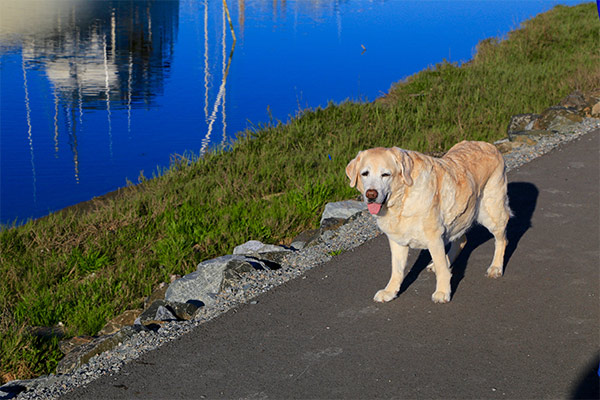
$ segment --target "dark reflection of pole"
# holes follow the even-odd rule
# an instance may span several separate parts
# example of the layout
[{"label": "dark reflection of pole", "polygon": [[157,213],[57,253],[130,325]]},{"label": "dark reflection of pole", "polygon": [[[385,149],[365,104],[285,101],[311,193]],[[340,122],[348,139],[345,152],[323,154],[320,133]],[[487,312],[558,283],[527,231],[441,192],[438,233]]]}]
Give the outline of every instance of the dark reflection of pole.
[{"label": "dark reflection of pole", "polygon": [[26,118],[28,129],[27,135],[29,146],[33,180],[33,197],[34,203],[37,203],[37,181],[35,164],[34,155],[33,140],[32,135],[31,112],[28,85],[26,72],[24,55],[22,53],[22,61],[23,81],[25,98]]}]

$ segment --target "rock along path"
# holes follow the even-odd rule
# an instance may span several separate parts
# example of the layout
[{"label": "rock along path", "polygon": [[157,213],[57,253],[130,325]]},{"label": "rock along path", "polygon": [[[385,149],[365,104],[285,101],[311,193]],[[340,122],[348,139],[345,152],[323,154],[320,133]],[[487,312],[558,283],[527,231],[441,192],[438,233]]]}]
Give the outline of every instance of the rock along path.
[{"label": "rock along path", "polygon": [[118,374],[105,376],[65,395],[63,399],[156,399],[245,398],[254,399],[299,398],[598,398],[598,385],[600,301],[599,296],[599,170],[599,130],[563,146],[509,173],[509,197],[515,215],[509,225],[505,275],[496,281],[483,276],[492,257],[493,241],[485,229],[477,226],[468,235],[469,243],[453,267],[453,300],[447,305],[435,305],[429,298],[434,289],[434,276],[424,270],[430,255],[411,250],[410,270],[398,298],[387,304],[374,303],[371,298],[389,279],[390,253],[385,235],[378,237],[256,298],[255,304],[244,304],[124,366]]}]

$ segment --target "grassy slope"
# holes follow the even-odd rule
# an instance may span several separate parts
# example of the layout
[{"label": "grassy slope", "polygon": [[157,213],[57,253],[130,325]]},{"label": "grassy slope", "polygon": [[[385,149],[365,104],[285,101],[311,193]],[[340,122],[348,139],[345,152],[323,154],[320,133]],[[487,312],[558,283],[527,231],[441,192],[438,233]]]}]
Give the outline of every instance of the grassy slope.
[{"label": "grassy slope", "polygon": [[234,246],[252,238],[272,243],[285,242],[304,229],[315,227],[325,202],[352,197],[356,193],[347,186],[344,167],[359,149],[375,146],[396,146],[423,151],[442,151],[461,139],[494,140],[503,137],[510,115],[525,112],[539,112],[575,89],[586,90],[600,87],[599,30],[595,5],[591,3],[575,7],[558,7],[527,22],[504,41],[491,39],[480,42],[474,59],[461,67],[444,62],[393,86],[388,95],[371,104],[344,103],[301,113],[289,122],[242,133],[230,151],[210,154],[200,161],[179,160],[159,178],[149,180],[126,195],[96,204],[94,212],[57,214],[0,232],[0,379],[27,378],[52,371],[60,357],[56,340],[40,340],[25,334],[25,326],[51,326],[63,321],[69,334],[95,334],[109,318],[126,309],[139,307],[152,288],[175,272],[182,275],[193,270],[199,261],[231,252]]}]

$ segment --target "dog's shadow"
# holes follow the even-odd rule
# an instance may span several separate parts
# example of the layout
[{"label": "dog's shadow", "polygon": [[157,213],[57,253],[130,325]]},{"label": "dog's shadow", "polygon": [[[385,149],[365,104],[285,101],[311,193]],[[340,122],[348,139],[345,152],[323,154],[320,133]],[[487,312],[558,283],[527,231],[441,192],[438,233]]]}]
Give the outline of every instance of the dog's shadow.
[{"label": "dog's shadow", "polygon": [[[507,234],[508,244],[505,252],[504,263],[504,272],[506,273],[509,261],[524,234],[531,226],[531,219],[535,209],[539,192],[535,185],[527,182],[513,182],[508,184],[509,205],[514,215],[509,221],[507,228]],[[493,238],[492,234],[484,227],[476,224],[467,234],[467,244],[452,266],[452,272],[451,289],[454,294],[465,275],[468,260],[473,251],[482,244]],[[409,286],[414,282],[431,261],[430,253],[424,249],[420,254],[401,285],[399,295],[406,291]],[[489,257],[491,263],[493,255],[493,250]],[[489,265],[485,265],[484,272]]]}]

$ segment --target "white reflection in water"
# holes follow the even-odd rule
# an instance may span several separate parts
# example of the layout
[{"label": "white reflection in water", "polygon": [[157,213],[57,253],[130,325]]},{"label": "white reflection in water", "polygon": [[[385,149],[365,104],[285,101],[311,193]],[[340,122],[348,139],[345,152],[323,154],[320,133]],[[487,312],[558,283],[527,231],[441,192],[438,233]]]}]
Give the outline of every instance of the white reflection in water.
[{"label": "white reflection in water", "polygon": [[232,59],[236,41],[235,34],[231,25],[231,31],[233,42],[228,58],[226,55],[227,41],[227,22],[228,10],[225,0],[224,0],[222,10],[222,34],[221,41],[222,49],[221,54],[222,78],[216,98],[213,104],[212,112],[208,115],[209,107],[209,82],[210,78],[208,52],[208,5],[207,1],[204,2],[205,10],[204,14],[205,54],[205,71],[204,75],[205,81],[205,111],[206,121],[208,125],[206,134],[201,143],[200,154],[201,156],[205,154],[211,142],[211,138],[214,124],[218,117],[219,106],[221,109],[223,132],[222,144],[226,143],[226,83],[228,74]]},{"label": "white reflection in water", "polygon": [[28,127],[27,136],[29,146],[33,180],[33,197],[34,203],[37,202],[37,183],[35,163],[34,157],[34,153],[32,132],[31,113],[31,108],[30,104],[28,84],[24,58],[22,57],[23,86],[24,90],[25,100],[26,115],[27,127]]}]

